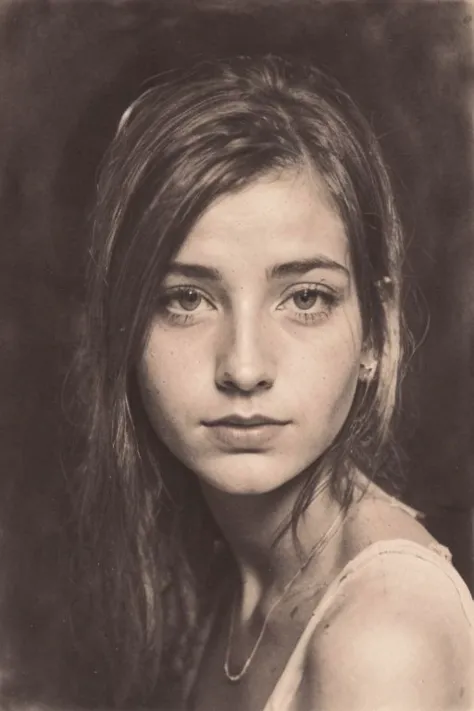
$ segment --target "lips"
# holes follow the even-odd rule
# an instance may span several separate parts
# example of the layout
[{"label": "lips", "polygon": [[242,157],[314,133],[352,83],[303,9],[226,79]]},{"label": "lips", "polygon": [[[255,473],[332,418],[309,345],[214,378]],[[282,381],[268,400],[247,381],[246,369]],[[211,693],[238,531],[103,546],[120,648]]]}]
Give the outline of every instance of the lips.
[{"label": "lips", "polygon": [[204,421],[204,424],[209,427],[229,426],[230,427],[254,427],[274,425],[282,425],[289,424],[289,420],[280,420],[263,415],[257,414],[250,416],[243,416],[234,414],[213,420]]},{"label": "lips", "polygon": [[219,419],[202,422],[208,429],[213,439],[220,448],[232,451],[258,451],[270,445],[281,433],[286,425],[290,424],[290,420],[281,420],[258,414],[247,416],[233,414]]}]

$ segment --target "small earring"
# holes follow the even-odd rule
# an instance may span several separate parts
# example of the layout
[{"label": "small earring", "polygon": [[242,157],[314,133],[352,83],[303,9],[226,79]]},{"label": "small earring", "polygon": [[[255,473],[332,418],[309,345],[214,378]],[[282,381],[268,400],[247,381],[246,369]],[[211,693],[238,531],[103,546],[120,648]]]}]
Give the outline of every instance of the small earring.
[{"label": "small earring", "polygon": [[359,379],[364,382],[370,382],[373,378],[376,369],[376,365],[377,365],[375,361],[371,361],[370,363],[360,363],[360,372]]}]

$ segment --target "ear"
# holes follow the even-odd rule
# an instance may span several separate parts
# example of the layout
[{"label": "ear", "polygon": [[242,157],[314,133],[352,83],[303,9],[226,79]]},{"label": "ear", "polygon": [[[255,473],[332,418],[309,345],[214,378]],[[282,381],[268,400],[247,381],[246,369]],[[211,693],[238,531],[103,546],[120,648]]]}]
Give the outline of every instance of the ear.
[{"label": "ear", "polygon": [[377,370],[378,364],[378,360],[375,354],[375,349],[371,346],[367,346],[363,351],[361,357],[359,379],[361,382],[370,383],[372,380]]}]

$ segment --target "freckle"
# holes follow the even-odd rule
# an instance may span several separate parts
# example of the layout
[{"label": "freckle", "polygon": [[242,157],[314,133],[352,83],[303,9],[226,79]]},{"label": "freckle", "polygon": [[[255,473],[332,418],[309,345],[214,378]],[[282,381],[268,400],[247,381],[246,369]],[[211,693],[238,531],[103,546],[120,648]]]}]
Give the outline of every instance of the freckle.
[{"label": "freckle", "polygon": [[330,626],[330,624],[328,621],[324,626],[324,631],[328,630]]}]

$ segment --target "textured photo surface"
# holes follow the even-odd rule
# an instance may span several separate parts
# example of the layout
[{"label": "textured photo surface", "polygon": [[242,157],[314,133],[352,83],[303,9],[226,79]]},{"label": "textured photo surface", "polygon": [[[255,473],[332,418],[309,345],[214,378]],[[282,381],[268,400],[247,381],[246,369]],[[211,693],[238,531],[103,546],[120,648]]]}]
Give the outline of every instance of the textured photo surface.
[{"label": "textured photo surface", "polygon": [[78,610],[69,568],[77,546],[70,501],[70,480],[81,454],[70,404],[69,377],[81,331],[91,212],[100,162],[124,111],[155,75],[197,59],[235,54],[275,53],[304,55],[335,77],[359,104],[377,136],[390,171],[406,236],[404,304],[415,347],[402,388],[402,412],[398,426],[406,502],[425,513],[428,529],[453,552],[454,563],[469,586],[474,589],[473,545],[474,477],[474,297],[473,64],[474,6],[464,2],[395,2],[270,0],[95,0],[3,1],[0,7],[0,234],[0,708],[72,708],[79,705],[105,709],[114,697],[106,674],[99,674],[92,654],[88,663],[79,657],[74,639],[91,633]]}]

